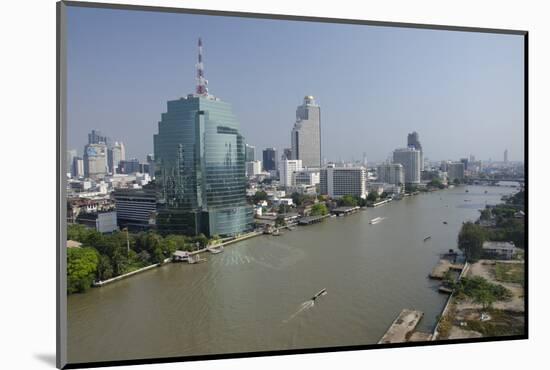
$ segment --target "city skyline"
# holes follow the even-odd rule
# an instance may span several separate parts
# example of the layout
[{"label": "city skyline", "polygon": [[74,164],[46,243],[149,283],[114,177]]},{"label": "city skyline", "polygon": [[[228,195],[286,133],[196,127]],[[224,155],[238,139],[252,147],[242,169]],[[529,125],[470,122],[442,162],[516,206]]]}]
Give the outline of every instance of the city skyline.
[{"label": "city skyline", "polygon": [[[523,76],[522,41],[521,36],[426,30],[410,30],[365,26],[339,25],[285,21],[285,31],[274,33],[272,21],[179,14],[133,13],[124,10],[70,9],[68,63],[69,148],[82,152],[87,132],[97,129],[127,145],[127,157],[143,158],[154,150],[151,137],[158,122],[157,112],[166,109],[163,102],[184,96],[193,91],[194,40],[202,35],[206,44],[205,61],[212,94],[232,103],[247,143],[261,150],[272,146],[280,151],[291,146],[287,133],[292,129],[296,104],[306,95],[313,95],[323,108],[322,157],[331,160],[360,160],[364,151],[371,162],[387,160],[393,150],[406,144],[404,137],[413,130],[419,132],[425,150],[424,157],[434,160],[456,159],[473,154],[479,159],[502,158],[502,151],[507,148],[509,161],[523,160]],[[143,22],[154,26],[151,35],[142,33]],[[261,44],[251,39],[252,29],[265,42]],[[327,57],[316,42],[302,43],[306,39],[321,41]],[[106,26],[97,30],[97,23]]]}]

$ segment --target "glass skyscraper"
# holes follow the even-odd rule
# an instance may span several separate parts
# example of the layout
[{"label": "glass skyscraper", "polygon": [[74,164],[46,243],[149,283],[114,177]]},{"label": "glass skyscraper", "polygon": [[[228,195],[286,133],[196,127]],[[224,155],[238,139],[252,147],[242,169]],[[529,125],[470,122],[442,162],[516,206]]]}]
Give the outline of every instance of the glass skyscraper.
[{"label": "glass skyscraper", "polygon": [[217,235],[223,236],[234,235],[251,230],[253,226],[253,208],[246,203],[245,148],[244,138],[239,131],[239,124],[235,117],[229,104],[207,94],[193,94],[167,103],[167,112],[162,114],[162,118],[158,125],[158,134],[154,135],[154,144],[155,172],[159,204],[157,219],[157,227],[161,233],[181,233],[191,235],[202,233],[208,236]]}]

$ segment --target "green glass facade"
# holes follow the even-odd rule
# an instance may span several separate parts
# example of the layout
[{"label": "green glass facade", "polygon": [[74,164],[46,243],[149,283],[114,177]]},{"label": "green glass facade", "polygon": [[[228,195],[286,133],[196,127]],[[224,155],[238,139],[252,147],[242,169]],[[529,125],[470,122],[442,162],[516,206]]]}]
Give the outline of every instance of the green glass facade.
[{"label": "green glass facade", "polygon": [[232,112],[230,104],[209,96],[188,95],[188,97],[168,102],[167,109],[158,125],[158,134],[154,135],[154,151],[156,166],[156,180],[159,203],[157,222],[158,230],[165,233],[181,233],[190,235],[202,233],[211,236],[216,234],[221,236],[234,235],[251,230],[253,226],[253,209],[246,202],[245,149],[244,137],[239,133],[239,124]]}]

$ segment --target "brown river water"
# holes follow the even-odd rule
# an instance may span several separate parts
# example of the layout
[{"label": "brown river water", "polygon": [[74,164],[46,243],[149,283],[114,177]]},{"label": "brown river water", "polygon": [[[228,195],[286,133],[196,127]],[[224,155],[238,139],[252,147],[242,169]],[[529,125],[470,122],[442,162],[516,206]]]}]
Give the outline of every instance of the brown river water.
[{"label": "brown river water", "polygon": [[[403,307],[422,310],[425,315],[419,325],[419,330],[432,331],[447,297],[437,292],[437,283],[426,278],[443,252],[456,247],[457,235],[463,221],[477,219],[480,209],[486,205],[499,203],[502,196],[517,190],[506,187],[461,186],[455,188],[414,196],[344,217],[330,218],[319,224],[299,227],[280,236],[260,236],[227,246],[224,252],[216,255],[206,255],[208,262],[194,265],[171,263],[112,284],[68,297],[68,362],[87,362],[291,349],[297,349],[372,344],[376,344]],[[324,287],[328,292],[313,303],[307,301]],[[377,217],[384,217],[381,222],[371,225],[369,221]]]}]

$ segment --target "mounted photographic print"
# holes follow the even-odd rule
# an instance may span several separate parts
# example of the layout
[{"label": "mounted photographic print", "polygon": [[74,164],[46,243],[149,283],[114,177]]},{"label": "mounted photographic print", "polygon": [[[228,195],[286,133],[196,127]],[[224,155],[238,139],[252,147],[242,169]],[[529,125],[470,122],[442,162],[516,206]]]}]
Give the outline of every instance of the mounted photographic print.
[{"label": "mounted photographic print", "polygon": [[58,367],[65,368],[304,353],[527,338],[527,32],[322,18],[74,2],[58,2]]}]

